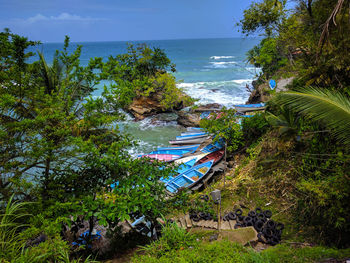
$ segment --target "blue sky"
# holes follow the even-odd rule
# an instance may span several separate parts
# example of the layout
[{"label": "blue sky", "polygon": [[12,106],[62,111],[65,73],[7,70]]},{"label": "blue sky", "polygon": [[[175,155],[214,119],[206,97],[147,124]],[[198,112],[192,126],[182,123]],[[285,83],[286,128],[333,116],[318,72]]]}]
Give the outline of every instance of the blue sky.
[{"label": "blue sky", "polygon": [[117,0],[0,0],[0,28],[9,27],[15,33],[26,36],[32,40],[40,40],[44,42],[62,42],[65,35],[69,35],[72,41],[107,41],[130,40],[149,40],[195,38],[213,38],[236,37],[241,36],[234,24],[242,18],[243,11],[252,1],[248,0]]}]

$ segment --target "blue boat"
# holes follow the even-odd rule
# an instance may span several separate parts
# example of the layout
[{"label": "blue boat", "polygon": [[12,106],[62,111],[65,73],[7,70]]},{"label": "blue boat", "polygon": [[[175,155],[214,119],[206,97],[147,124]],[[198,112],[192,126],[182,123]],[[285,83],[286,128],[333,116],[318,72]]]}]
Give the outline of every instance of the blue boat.
[{"label": "blue boat", "polygon": [[189,132],[196,132],[203,131],[203,128],[195,127],[188,127],[187,130]]},{"label": "blue boat", "polygon": [[[180,164],[176,170],[176,175],[181,174],[187,171],[192,168],[195,164],[197,160],[196,156],[193,157],[193,158],[186,162]],[[165,179],[166,178],[161,178],[160,180],[165,183],[167,183],[175,178],[176,177],[170,176],[169,177]]]},{"label": "blue boat", "polygon": [[192,187],[194,185],[204,177],[210,170],[213,164],[213,160],[206,162],[195,166],[171,180],[166,184],[166,190],[170,192],[175,194],[178,190],[178,189],[183,187],[188,188]]},{"label": "blue boat", "polygon": [[276,85],[276,81],[272,79],[269,81],[269,86],[273,91],[275,89]]},{"label": "blue boat", "polygon": [[176,136],[176,140],[186,140],[198,138],[207,137],[208,135],[208,133],[206,133],[202,132],[204,133],[199,133],[186,135],[182,136]]},{"label": "blue boat", "polygon": [[187,153],[191,153],[195,152],[196,149],[171,149],[169,150],[158,150],[150,152],[149,154],[165,154],[178,155],[182,155]]},{"label": "blue boat", "polygon": [[158,147],[157,150],[192,150],[196,151],[200,145],[201,144],[195,144],[193,145],[182,146],[172,147]]},{"label": "blue boat", "polygon": [[225,144],[224,139],[223,140],[222,138],[217,141],[206,146],[200,150],[201,152],[206,153],[211,153],[219,150],[223,148]]}]

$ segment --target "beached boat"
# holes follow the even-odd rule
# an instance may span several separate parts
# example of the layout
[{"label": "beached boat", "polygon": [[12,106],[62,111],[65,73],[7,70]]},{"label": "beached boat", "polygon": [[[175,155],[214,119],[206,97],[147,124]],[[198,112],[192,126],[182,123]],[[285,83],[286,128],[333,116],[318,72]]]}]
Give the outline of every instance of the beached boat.
[{"label": "beached boat", "polygon": [[180,158],[182,157],[182,155],[176,154],[146,154],[144,155],[139,155],[138,158],[147,158],[156,159],[160,161],[170,162]]},{"label": "beached boat", "polygon": [[194,135],[206,134],[204,133],[206,132],[200,131],[189,131],[181,133],[181,136]]},{"label": "beached boat", "polygon": [[239,112],[243,113],[247,112],[254,111],[264,110],[266,108],[265,103],[260,103],[258,104],[246,104],[234,105],[235,109]]},{"label": "beached boat", "polygon": [[[190,156],[185,162],[179,163],[178,162],[179,166],[176,169],[176,174],[173,178],[173,176],[170,176],[166,178],[161,178],[160,181],[167,183],[175,178],[176,176],[185,172],[192,168],[194,166],[198,159],[196,157],[192,156]],[[184,159],[186,158],[181,158]]]},{"label": "beached boat", "polygon": [[191,139],[198,138],[207,137],[208,135],[208,133],[195,133],[197,134],[192,134],[181,136],[176,136],[176,140],[182,140]]},{"label": "beached boat", "polygon": [[207,162],[208,161],[213,160],[213,165],[214,165],[220,161],[223,157],[225,153],[225,151],[223,150],[220,150],[213,152],[207,155],[200,159],[196,162],[196,165]]},{"label": "beached boat", "polygon": [[178,146],[163,147],[159,147],[156,149],[161,150],[185,150],[189,149],[190,150],[195,150],[193,151],[197,150],[200,145],[201,144],[194,144],[194,145]]},{"label": "beached boat", "polygon": [[224,141],[223,139],[219,139],[219,140],[204,147],[205,148],[200,149],[200,152],[205,153],[210,153],[220,150],[224,147]]},{"label": "beached boat", "polygon": [[191,147],[193,148],[181,149],[175,149],[159,150],[153,151],[148,154],[168,154],[177,155],[181,155],[189,153],[192,153],[199,147],[195,148]]},{"label": "beached boat", "polygon": [[181,187],[189,188],[193,186],[198,182],[208,173],[211,168],[213,164],[213,160],[206,162],[195,166],[183,173],[177,176],[166,184],[166,188],[168,192],[175,194]]},{"label": "beached boat", "polygon": [[209,154],[210,153],[200,153],[202,154],[194,155],[190,156],[181,158],[174,161],[175,164],[178,164],[185,163],[193,159],[194,157],[196,160],[196,162],[201,159],[205,156]]},{"label": "beached boat", "polygon": [[196,132],[203,131],[203,128],[195,127],[187,127],[187,131],[190,132]]},{"label": "beached boat", "polygon": [[170,144],[175,145],[192,144],[196,144],[201,143],[210,138],[210,136],[206,136],[208,137],[193,138],[191,139],[177,140],[173,140],[169,141]]}]

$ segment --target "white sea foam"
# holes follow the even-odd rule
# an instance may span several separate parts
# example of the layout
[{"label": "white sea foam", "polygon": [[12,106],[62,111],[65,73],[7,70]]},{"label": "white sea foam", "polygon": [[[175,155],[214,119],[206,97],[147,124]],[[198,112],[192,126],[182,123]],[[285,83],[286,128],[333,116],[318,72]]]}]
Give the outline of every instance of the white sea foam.
[{"label": "white sea foam", "polygon": [[194,98],[199,100],[196,104],[218,103],[223,105],[229,107],[236,104],[244,103],[247,99],[249,95],[245,89],[242,84],[245,83],[249,84],[253,81],[250,79],[246,79],[244,80],[236,80],[222,81],[206,82],[184,83],[178,84],[178,87],[183,89],[187,94]]},{"label": "white sea foam", "polygon": [[237,62],[233,61],[227,61],[225,62],[208,62],[212,65],[208,67],[212,68],[227,68],[233,65],[237,64]]},{"label": "white sea foam", "polygon": [[223,59],[236,58],[233,56],[211,56],[210,59],[218,60]]},{"label": "white sea foam", "polygon": [[241,84],[250,84],[252,81],[252,79],[239,79],[237,80],[233,80],[234,83]]}]

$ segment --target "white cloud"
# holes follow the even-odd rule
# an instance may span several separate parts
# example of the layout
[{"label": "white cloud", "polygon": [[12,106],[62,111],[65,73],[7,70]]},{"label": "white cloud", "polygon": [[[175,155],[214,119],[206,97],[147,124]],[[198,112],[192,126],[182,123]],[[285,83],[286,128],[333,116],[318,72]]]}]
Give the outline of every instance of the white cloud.
[{"label": "white cloud", "polygon": [[105,20],[105,19],[96,18],[86,17],[82,17],[78,15],[66,13],[64,13],[66,12],[62,13],[57,16],[45,16],[41,14],[39,14],[24,20],[29,23],[34,23],[44,21],[83,21],[87,22]]}]

